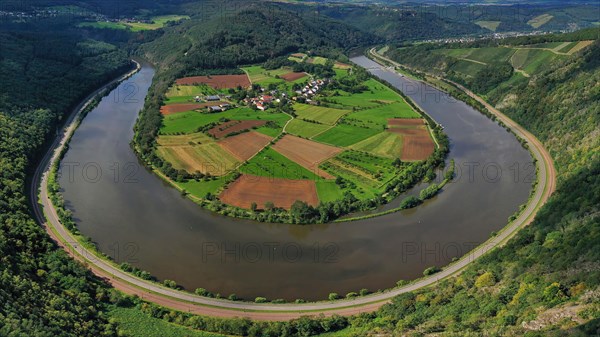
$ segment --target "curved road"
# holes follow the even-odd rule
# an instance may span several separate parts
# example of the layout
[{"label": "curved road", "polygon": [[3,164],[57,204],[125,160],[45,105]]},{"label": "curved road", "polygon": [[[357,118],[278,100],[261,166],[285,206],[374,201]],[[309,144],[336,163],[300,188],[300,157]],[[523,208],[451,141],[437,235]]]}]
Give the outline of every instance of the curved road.
[{"label": "curved road", "polygon": [[[521,227],[531,223],[540,207],[545,203],[554,190],[555,182],[555,175],[552,158],[536,138],[517,124],[473,94],[467,91],[471,95],[483,103],[517,134],[527,141],[534,156],[542,165],[538,165],[538,183],[533,196],[527,206],[516,220],[509,224],[497,235],[484,243],[456,262],[448,266],[438,273],[415,281],[407,286],[348,300],[297,304],[293,303],[282,304],[239,302],[197,296],[193,294],[164,287],[159,284],[138,278],[121,270],[116,264],[100,258],[92,251],[78,243],[77,239],[61,224],[47,192],[49,171],[53,163],[58,162],[60,153],[77,127],[76,118],[96,94],[107,86],[96,91],[77,107],[69,119],[64,133],[58,136],[37,167],[31,184],[30,197],[36,219],[47,231],[54,240],[74,258],[82,263],[98,276],[104,279],[115,288],[131,295],[136,295],[145,300],[170,308],[196,314],[223,317],[246,317],[257,320],[287,320],[308,315],[326,314],[351,315],[376,310],[395,296],[435,284],[440,280],[455,275],[470,263],[492,249],[501,245],[516,233]],[[114,81],[120,81],[131,75],[134,71]]]}]

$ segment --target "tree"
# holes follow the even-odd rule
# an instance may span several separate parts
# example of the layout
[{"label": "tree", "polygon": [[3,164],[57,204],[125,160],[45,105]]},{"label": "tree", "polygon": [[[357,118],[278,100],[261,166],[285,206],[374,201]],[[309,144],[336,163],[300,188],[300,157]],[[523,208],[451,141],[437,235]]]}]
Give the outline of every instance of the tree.
[{"label": "tree", "polygon": [[481,275],[477,278],[475,282],[475,286],[478,288],[488,287],[494,285],[496,281],[494,275],[490,272],[485,272],[485,273]]},{"label": "tree", "polygon": [[256,212],[257,208],[257,206],[256,202],[252,202],[251,205],[251,207],[250,207],[253,212]]},{"label": "tree", "polygon": [[339,298],[339,294],[334,292],[328,295],[328,299],[332,301],[337,299]]}]

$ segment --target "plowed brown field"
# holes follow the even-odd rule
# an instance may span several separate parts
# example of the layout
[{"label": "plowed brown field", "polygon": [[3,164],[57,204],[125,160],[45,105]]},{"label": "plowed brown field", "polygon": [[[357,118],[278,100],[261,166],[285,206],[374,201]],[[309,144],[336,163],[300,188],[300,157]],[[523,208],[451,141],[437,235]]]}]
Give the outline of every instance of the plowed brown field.
[{"label": "plowed brown field", "polygon": [[246,161],[252,157],[268,144],[272,139],[271,137],[254,131],[248,132],[224,139],[218,142],[220,146],[232,154],[241,161]]},{"label": "plowed brown field", "polygon": [[409,127],[407,126],[413,127],[411,126],[425,125],[425,121],[423,119],[419,118],[406,118],[408,119],[400,118],[394,118],[392,119],[388,119],[388,125],[390,128],[399,127]]},{"label": "plowed brown field", "polygon": [[306,76],[306,73],[302,72],[292,72],[279,76],[283,79],[287,81],[293,81],[297,80]]},{"label": "plowed brown field", "polygon": [[295,201],[300,200],[306,202],[311,205],[315,206],[319,203],[315,182],[312,180],[294,180],[262,177],[250,175],[242,175],[222,192],[219,197],[222,202],[239,207],[249,209],[254,201],[259,209],[263,209],[266,202],[271,202],[277,207],[289,209]]},{"label": "plowed brown field", "polygon": [[400,159],[406,161],[414,161],[425,160],[432,154],[435,149],[435,145],[423,119],[406,119],[397,118],[388,120],[389,132],[399,133],[403,139],[403,145]]},{"label": "plowed brown field", "polygon": [[185,77],[177,80],[176,83],[179,85],[192,85],[200,83],[206,84],[210,86],[215,89],[221,89],[236,88],[237,86],[241,86],[245,88],[251,85],[250,81],[247,75],[243,74],[244,75],[221,75],[203,76]]},{"label": "plowed brown field", "polygon": [[335,177],[328,173],[320,170],[318,170],[318,165],[322,162],[338,154],[343,151],[343,149],[332,146],[319,143],[309,140],[294,136],[286,135],[277,142],[272,148],[286,157],[311,171],[316,173],[322,177],[328,179],[335,179]]},{"label": "plowed brown field", "polygon": [[254,127],[258,127],[266,124],[266,121],[254,120],[246,120],[242,121],[235,120],[229,121],[221,124],[209,130],[208,133],[216,138],[221,138],[233,133],[254,128]]}]

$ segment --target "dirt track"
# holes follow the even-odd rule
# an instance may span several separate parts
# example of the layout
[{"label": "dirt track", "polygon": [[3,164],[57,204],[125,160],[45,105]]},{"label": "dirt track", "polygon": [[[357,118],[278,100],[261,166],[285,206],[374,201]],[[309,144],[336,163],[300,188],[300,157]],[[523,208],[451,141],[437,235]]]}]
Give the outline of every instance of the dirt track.
[{"label": "dirt track", "polygon": [[[35,172],[29,195],[33,206],[34,214],[37,220],[67,253],[84,264],[98,276],[104,278],[116,288],[128,294],[137,295],[144,299],[169,308],[198,314],[225,317],[246,317],[258,320],[286,320],[308,315],[326,314],[351,315],[375,310],[395,296],[432,285],[445,278],[450,277],[458,273],[471,262],[493,249],[503,244],[522,227],[531,223],[540,207],[545,203],[555,188],[555,173],[551,157],[535,137],[492,107],[484,104],[519,135],[527,140],[534,156],[539,162],[538,181],[535,192],[527,206],[518,217],[495,236],[456,262],[448,266],[438,273],[421,279],[403,287],[350,300],[345,300],[299,304],[261,304],[230,301],[201,297],[167,288],[157,284],[143,280],[124,272],[112,263],[97,258],[94,253],[79,244],[72,235],[60,222],[47,193],[48,174],[51,164],[58,160],[60,152],[64,147],[69,137],[75,130],[77,124],[72,122],[82,108],[88,104],[92,95],[77,107],[76,112],[72,114],[63,135],[59,135],[41,161]],[[479,98],[467,91],[477,99]]]}]

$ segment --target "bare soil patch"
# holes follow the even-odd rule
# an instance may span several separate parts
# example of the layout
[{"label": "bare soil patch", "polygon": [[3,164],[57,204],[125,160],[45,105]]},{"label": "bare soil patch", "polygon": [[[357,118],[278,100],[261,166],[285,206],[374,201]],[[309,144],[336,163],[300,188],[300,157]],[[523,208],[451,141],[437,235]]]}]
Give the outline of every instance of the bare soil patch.
[{"label": "bare soil patch", "polygon": [[389,132],[400,134],[403,140],[403,145],[400,158],[404,161],[414,161],[425,160],[435,151],[435,145],[426,127],[424,119],[388,119]]},{"label": "bare soil patch", "polygon": [[226,138],[218,142],[220,146],[232,154],[241,161],[246,161],[252,157],[268,144],[272,139],[271,137],[254,131],[249,132]]},{"label": "bare soil patch", "polygon": [[279,76],[283,79],[290,82],[293,81],[297,80],[306,76],[307,76],[307,74],[303,72],[292,72]]},{"label": "bare soil patch", "polygon": [[239,207],[247,209],[251,208],[252,202],[256,203],[259,209],[264,209],[266,203],[271,202],[277,207],[290,209],[294,202],[300,200],[314,206],[318,205],[318,196],[315,182],[312,180],[294,180],[274,178],[262,177],[250,175],[242,175],[222,192],[219,197],[222,202]]},{"label": "bare soil patch", "polygon": [[395,118],[391,119],[388,119],[388,126],[391,128],[399,127],[412,126],[425,125],[425,121],[423,119],[419,118]]},{"label": "bare soil patch", "polygon": [[319,143],[313,141],[290,135],[286,135],[275,144],[272,148],[286,157],[324,178],[329,179],[334,179],[335,177],[328,173],[318,169],[318,165],[322,162],[338,154],[343,151],[343,149],[332,146]]},{"label": "bare soil patch", "polygon": [[388,132],[394,132],[402,135],[403,141],[403,145],[400,160],[407,161],[414,161],[425,160],[435,151],[435,145],[428,131],[423,128],[415,128],[411,129],[407,128],[391,128]]},{"label": "bare soil patch", "polygon": [[179,85],[185,85],[206,84],[210,86],[215,89],[222,89],[235,88],[238,86],[247,87],[251,85],[251,83],[246,73],[241,75],[223,75],[201,76],[185,77],[177,80],[176,83]]},{"label": "bare soil patch", "polygon": [[236,120],[225,122],[209,130],[208,133],[216,138],[222,138],[233,133],[239,132],[261,126],[266,124],[266,121],[256,120],[246,120],[242,121]]}]

